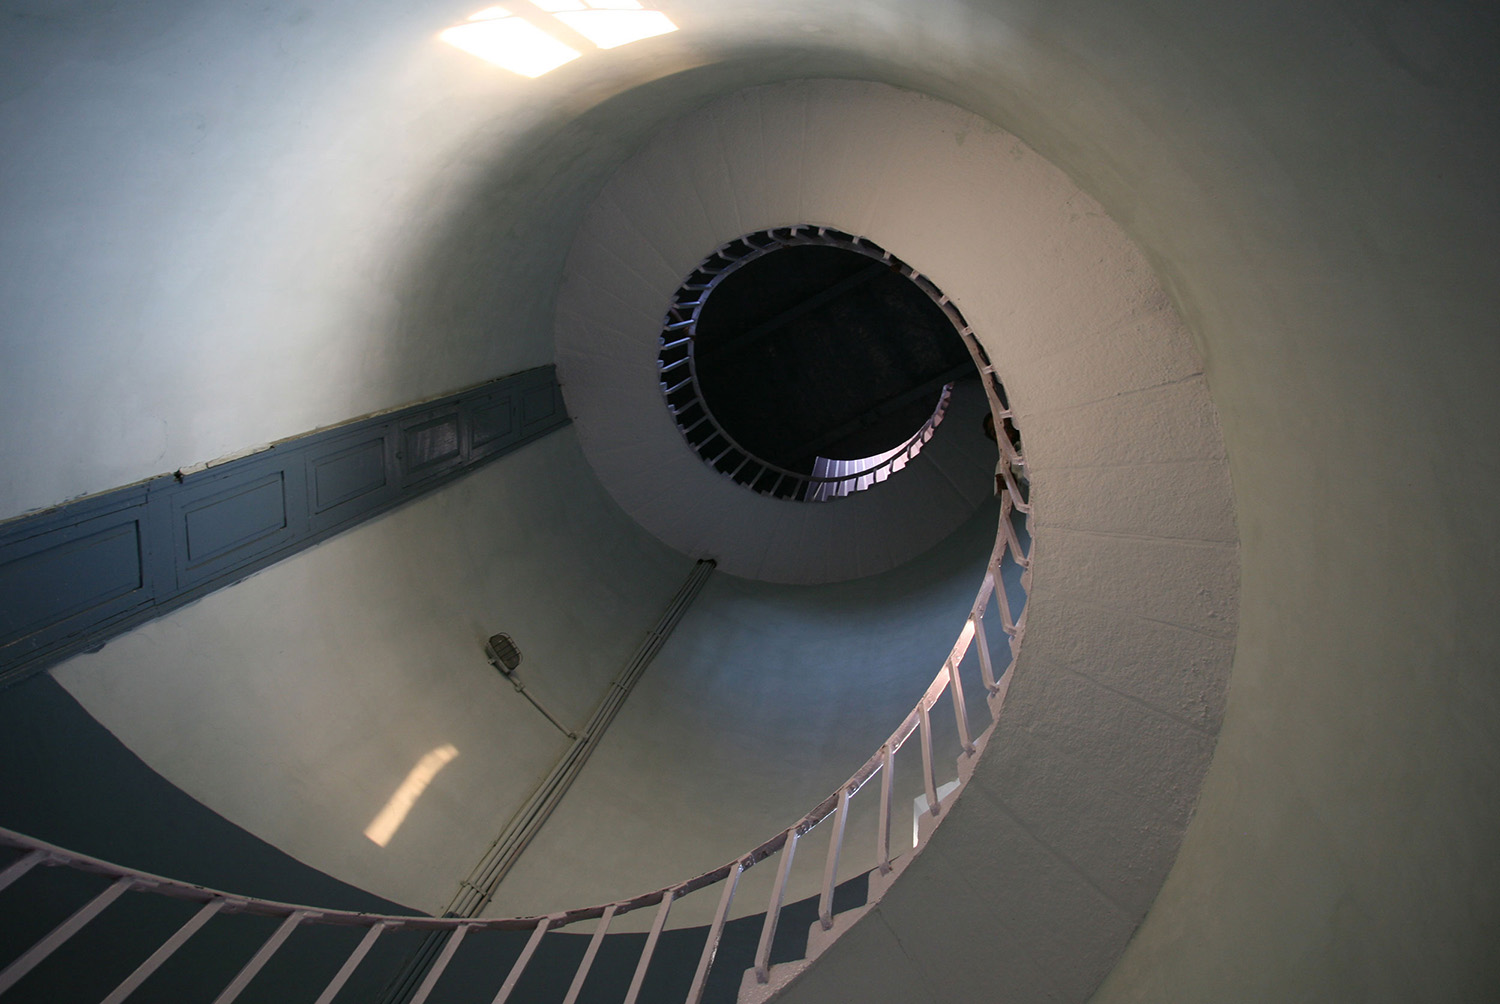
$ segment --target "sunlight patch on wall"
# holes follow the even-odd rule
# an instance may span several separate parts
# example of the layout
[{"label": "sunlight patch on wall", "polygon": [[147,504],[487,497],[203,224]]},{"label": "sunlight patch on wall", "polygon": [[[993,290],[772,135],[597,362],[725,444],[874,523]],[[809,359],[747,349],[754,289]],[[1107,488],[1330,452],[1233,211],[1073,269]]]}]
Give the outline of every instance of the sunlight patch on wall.
[{"label": "sunlight patch on wall", "polygon": [[677,31],[677,26],[663,12],[645,9],[635,0],[517,0],[521,6],[486,8],[470,16],[465,23],[449,28],[439,35],[443,41],[493,64],[533,79],[580,57],[583,53],[574,44],[588,43],[600,49],[611,49],[636,41]]},{"label": "sunlight patch on wall", "polygon": [[446,744],[425,754],[393,794],[384,807],[364,830],[364,835],[378,846],[385,847],[402,824],[412,807],[438,772],[458,755],[457,749],[451,744]]}]

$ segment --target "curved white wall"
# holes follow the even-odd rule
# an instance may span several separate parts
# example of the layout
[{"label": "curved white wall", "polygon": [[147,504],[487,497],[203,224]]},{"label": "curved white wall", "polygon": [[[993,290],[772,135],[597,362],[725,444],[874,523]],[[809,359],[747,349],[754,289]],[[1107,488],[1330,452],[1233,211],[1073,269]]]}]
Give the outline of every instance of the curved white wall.
[{"label": "curved white wall", "polygon": [[[1098,1000],[1487,999],[1500,983],[1487,933],[1497,925],[1496,860],[1488,851],[1497,820],[1496,627],[1485,609],[1496,588],[1496,530],[1485,511],[1498,487],[1495,454],[1497,343],[1493,340],[1497,145],[1493,15],[1476,7],[1421,8],[1376,3],[1336,8],[1091,5],[1054,9],[998,2],[948,36],[946,65],[931,67],[933,87],[1009,126],[1078,179],[1152,256],[1202,347],[1230,458],[1242,550],[1240,623],[1229,702],[1212,769],[1173,871],[1117,966],[1106,956],[1070,985],[1038,976],[1064,926],[1033,928],[1024,966],[1008,968],[994,945],[1029,932],[1003,930],[1004,889],[952,911],[951,884],[913,874],[886,914],[904,922],[836,947],[787,1000],[827,1000],[831,992],[873,1000],[1080,997],[1108,972]],[[982,874],[984,844],[950,843],[940,872]],[[1042,855],[1038,873],[1068,878],[1055,891],[1063,903],[1078,863]],[[1054,610],[1038,586],[1035,615]],[[1117,836],[1123,850],[1140,845],[1130,831]]]},{"label": "curved white wall", "polygon": [[[591,476],[570,430],[565,428],[429,496],[342,534],[57,667],[52,673],[86,709],[161,775],[234,823],[332,876],[415,908],[439,912],[568,743],[487,662],[481,646],[496,631],[510,632],[523,652],[522,674],[531,692],[562,720],[581,724],[688,573],[691,563],[648,537],[614,509]],[[364,833],[426,755],[451,746],[457,755],[436,773],[385,847]]]},{"label": "curved white wall", "polygon": [[[969,894],[944,893],[949,911],[992,893],[1006,903],[994,919],[1018,931],[1052,920],[1070,933],[1038,969],[1077,994],[1089,991],[1142,917],[1169,869],[1212,753],[1232,653],[1237,611],[1237,541],[1225,454],[1199,361],[1181,322],[1142,256],[1094,201],[1012,135],[960,108],[884,85],[824,79],[740,91],[664,128],[607,186],[584,220],[559,297],[559,371],[573,387],[583,446],[606,488],[645,526],[679,549],[724,556],[726,567],[777,580],[889,561],[946,531],[952,492],[940,466],[928,463],[854,498],[812,507],[763,498],[711,472],[686,447],[662,407],[654,363],[661,308],[713,239],[803,219],[868,236],[934,280],[962,310],[1007,387],[1025,443],[1035,502],[1035,605],[1006,723],[975,778],[1021,826],[949,821],[940,845],[991,846],[995,857],[981,876],[949,876]],[[1034,855],[1063,855],[1074,863],[1067,903],[1058,903],[1058,883],[1037,881]],[[915,940],[949,933],[915,910],[887,923]],[[874,731],[866,749],[846,757],[846,775],[885,737]],[[895,704],[884,719],[893,726],[907,709]],[[978,461],[974,473],[987,480],[993,461]]]},{"label": "curved white wall", "polygon": [[[999,506],[992,502],[936,547],[895,570],[849,582],[791,587],[716,573],[648,670],[566,799],[502,887],[490,912],[499,915],[540,913],[629,897],[715,868],[782,830],[833,791],[887,738],[937,671],[969,611],[993,544]],[[849,877],[873,867],[877,784],[855,804],[843,868]],[[822,883],[824,832],[818,831],[795,862],[787,900],[816,895]],[[774,867],[747,872],[735,901],[735,916],[764,911]],[[672,926],[708,924],[717,900],[717,889],[673,905]],[[923,786],[917,770],[898,773],[898,824]],[[937,749],[957,753],[954,720],[945,706],[937,724]],[[898,825],[891,845],[897,853],[910,845],[910,828]],[[970,694],[976,727],[983,716],[981,690]],[[627,918],[638,925],[650,923],[650,910]]]},{"label": "curved white wall", "polygon": [[[551,299],[572,227],[569,200],[599,172],[586,158],[570,168],[565,161],[590,138],[558,131],[580,110],[574,85],[515,78],[436,40],[437,33],[473,11],[464,5],[384,2],[244,7],[157,1],[122,9],[83,4],[65,12],[8,4],[0,40],[7,153],[0,165],[0,305],[7,320],[0,337],[1,518],[446,392],[550,361]],[[629,52],[609,63],[612,74],[636,74]],[[554,164],[538,172],[533,153],[550,142]]]}]

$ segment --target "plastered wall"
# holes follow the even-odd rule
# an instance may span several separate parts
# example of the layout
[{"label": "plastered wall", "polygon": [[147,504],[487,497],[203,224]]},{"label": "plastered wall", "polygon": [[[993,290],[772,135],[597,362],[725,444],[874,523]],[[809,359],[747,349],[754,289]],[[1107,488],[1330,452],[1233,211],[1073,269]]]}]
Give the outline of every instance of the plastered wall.
[{"label": "plastered wall", "polygon": [[[1033,976],[1017,993],[1088,993],[1117,957],[1171,865],[1212,753],[1237,626],[1237,538],[1224,448],[1197,354],[1149,265],[1096,203],[1012,134],[957,107],[914,93],[868,82],[811,80],[741,90],[667,126],[611,180],[584,220],[558,302],[560,372],[577,376],[580,439],[606,488],[644,525],[678,547],[721,547],[728,570],[747,568],[774,580],[886,558],[943,531],[953,488],[941,466],[902,472],[881,489],[809,511],[760,499],[703,470],[662,415],[651,362],[659,326],[646,304],[671,294],[674,260],[688,269],[704,232],[732,234],[776,221],[810,221],[869,236],[936,281],[960,308],[1005,384],[1023,437],[1035,503],[1033,588],[1039,597],[1016,675],[1009,720],[1025,723],[1022,736],[1002,735],[974,776],[1019,825],[954,817],[939,844],[988,849],[995,859],[978,873],[927,854],[918,865],[946,880],[944,924],[916,909],[878,915],[925,953],[937,952],[956,928],[1002,924],[1013,933],[1056,927],[1041,961],[1030,958],[1035,942],[1015,935],[995,950],[994,967]],[[852,820],[851,846],[873,843],[873,793]],[[1068,862],[1048,882],[1038,881],[1037,856]],[[868,714],[894,724],[907,709],[870,704]],[[914,772],[915,744],[896,768],[897,779]],[[955,774],[954,747],[939,755],[944,779]],[[764,725],[766,734],[797,745],[804,736]],[[958,473],[986,477],[993,465],[980,459]],[[791,699],[780,714],[795,723],[806,703]],[[845,775],[865,757],[847,755]],[[867,918],[852,943],[876,925]],[[818,850],[806,870],[816,880]],[[853,626],[828,625],[837,638]]]},{"label": "plastered wall", "polygon": [[[739,855],[798,820],[875,752],[937,672],[972,604],[993,544],[999,507],[992,501],[936,547],[895,570],[851,582],[791,587],[716,573],[640,682],[567,798],[501,888],[492,910],[499,914],[531,914],[623,898],[703,873]],[[841,873],[854,877],[874,865],[878,785],[871,785],[856,805]],[[817,894],[822,885],[826,827],[810,836],[789,882],[788,902]],[[920,774],[913,768],[897,776],[895,849],[910,846],[910,802],[922,789]],[[748,871],[736,896],[735,917],[764,911],[775,868]],[[716,887],[673,906],[673,927],[709,924],[719,891]],[[939,752],[957,752],[952,713],[945,704],[936,731]],[[649,910],[620,920],[649,925]],[[982,690],[969,698],[982,707]]]},{"label": "plastered wall", "polygon": [[[1230,458],[1242,550],[1241,619],[1223,732],[1176,867],[1097,996],[1099,1000],[1488,999],[1500,980],[1487,940],[1497,921],[1494,832],[1496,628],[1485,608],[1496,593],[1494,524],[1481,513],[1496,488],[1493,444],[1481,430],[1494,426],[1493,247],[1495,154],[1493,16],[1479,7],[1364,4],[1334,8],[1093,5],[1062,10],[993,4],[953,41],[945,81],[1076,176],[1153,256],[1202,347]],[[1003,917],[1001,890],[958,923],[936,882],[891,904],[915,926],[945,924],[951,939],[912,943],[890,926],[814,968],[801,1000],[837,991],[873,999],[1034,999],[1035,983],[987,965],[977,916]],[[953,844],[950,865],[980,867],[980,846]],[[1086,995],[1088,982],[1050,993]]]},{"label": "plastered wall", "polygon": [[[8,320],[0,334],[0,452],[0,518],[191,465],[379,410],[401,406],[550,361],[550,310],[558,266],[572,235],[567,194],[598,171],[587,159],[567,166],[591,140],[564,127],[581,107],[573,88],[516,79],[435,40],[436,33],[473,12],[462,4],[344,3],[256,7],[159,0],[139,5],[9,3],[0,34],[0,124],[9,140],[0,173],[0,303]],[[530,154],[545,141],[558,156],[540,170]]]},{"label": "plastered wall", "polygon": [[[329,875],[414,908],[439,912],[568,741],[485,661],[483,641],[497,630],[512,634],[523,654],[522,672],[531,692],[562,720],[581,723],[687,574],[692,562],[661,547],[610,506],[587,470],[570,431],[563,429],[426,498],[341,535],[55,668],[53,675],[101,722],[160,774],[224,817]],[[451,746],[452,750],[383,847],[365,833],[423,758]]]}]

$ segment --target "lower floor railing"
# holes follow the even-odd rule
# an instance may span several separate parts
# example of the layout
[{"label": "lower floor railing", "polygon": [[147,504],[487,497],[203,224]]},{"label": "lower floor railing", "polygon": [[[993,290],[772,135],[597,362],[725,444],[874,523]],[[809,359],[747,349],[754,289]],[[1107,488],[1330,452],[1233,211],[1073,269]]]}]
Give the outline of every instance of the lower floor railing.
[{"label": "lower floor railing", "polygon": [[[408,1001],[421,1004],[462,983],[470,1000],[479,982],[486,997],[504,970],[492,1002],[561,998],[565,1004],[594,999],[704,1002],[713,983],[715,999],[762,1000],[798,970],[798,964],[777,967],[778,924],[798,912],[785,902],[796,850],[814,828],[826,823],[828,835],[820,890],[813,902],[794,904],[813,920],[803,963],[848,925],[841,921],[862,909],[840,904],[840,862],[849,840],[851,802],[879,778],[875,832],[861,837],[874,845],[874,867],[858,876],[868,883],[867,902],[876,901],[904,862],[893,850],[897,760],[915,738],[928,824],[916,826],[914,855],[955,794],[940,797],[933,711],[946,695],[955,719],[960,788],[985,737],[974,734],[965,694],[964,665],[977,663],[978,687],[969,676],[970,690],[984,695],[991,723],[1000,715],[1026,622],[1025,595],[1030,579],[1029,536],[1020,515],[1030,513],[1013,473],[1024,465],[1006,436],[1001,436],[1001,509],[996,539],[978,594],[951,650],[916,705],[856,772],[801,818],[759,845],[711,871],[629,899],[537,917],[492,918],[401,916],[324,909],[241,896],[111,864],[0,828],[0,845],[20,852],[0,873],[0,893],[37,868],[59,867],[104,878],[105,887],[0,969],[0,995],[28,987],[27,977],[126,894],[142,894],[198,905],[101,999],[107,1004],[119,1004],[133,995],[213,922],[238,915],[270,920],[270,929],[248,960],[221,984],[213,1004],[227,1004],[240,998],[299,933],[312,929],[351,928],[340,958],[321,955],[322,975],[291,998],[278,991],[270,1000],[300,999],[332,1004],[381,946],[406,936],[443,936],[443,947]],[[668,933],[676,974],[654,970],[674,902],[709,889],[718,899],[707,930]],[[777,868],[763,915],[730,919],[742,875],[775,857]],[[571,950],[548,961],[553,991],[537,988],[518,995],[548,936],[569,935],[582,929],[589,933],[570,938]],[[726,944],[748,933],[746,924],[758,925],[748,962],[736,948],[743,974],[739,981],[715,967]],[[610,935],[610,929],[623,915],[650,910],[648,933]],[[993,610],[1007,647],[997,659],[985,623]],[[601,957],[618,976],[612,993],[602,993]],[[989,387],[998,428],[1011,415]],[[490,949],[464,959],[463,948],[489,937]],[[557,978],[558,958],[565,958],[572,975]],[[0,898],[0,914],[17,910]],[[973,344],[982,370],[991,372]]]}]

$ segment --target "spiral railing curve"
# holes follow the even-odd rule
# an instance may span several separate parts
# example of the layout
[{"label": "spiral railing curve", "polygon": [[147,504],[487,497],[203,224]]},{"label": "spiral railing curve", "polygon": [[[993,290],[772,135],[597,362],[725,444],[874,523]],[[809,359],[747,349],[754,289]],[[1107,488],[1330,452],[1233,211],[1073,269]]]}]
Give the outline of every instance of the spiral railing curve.
[{"label": "spiral railing curve", "polygon": [[950,402],[951,383],[944,387],[935,408],[923,425],[896,447],[840,473],[797,472],[760,458],[739,443],[722,425],[700,391],[696,350],[698,328],[703,308],[718,285],[745,266],[770,253],[792,247],[816,246],[836,248],[863,256],[897,271],[942,308],[958,332],[969,330],[960,312],[932,280],[866,237],[850,234],[831,227],[804,225],[771,228],[745,235],[721,245],[690,274],[675,295],[663,319],[657,364],[662,395],[687,445],[709,466],[751,490],[780,499],[821,503],[866,489],[897,472],[918,455],[943,420]]},{"label": "spiral railing curve", "polygon": [[[1000,455],[997,477],[1001,513],[995,543],[976,598],[948,655],[914,707],[872,755],[841,785],[790,826],[723,865],[684,881],[622,900],[540,916],[497,918],[403,916],[334,910],[242,896],[116,865],[0,828],[0,844],[23,852],[0,872],[0,893],[36,867],[58,866],[110,878],[109,886],[0,969],[0,997],[126,893],[143,893],[199,903],[201,907],[103,999],[104,1004],[121,1004],[209,922],[219,915],[250,914],[282,921],[216,997],[213,1004],[233,1002],[301,926],[334,925],[365,929],[364,935],[318,995],[314,1004],[331,1004],[384,934],[396,931],[444,932],[448,940],[410,998],[411,1004],[426,1003],[468,935],[480,931],[530,932],[492,1003],[508,1002],[546,934],[591,920],[596,922],[563,1004],[576,1003],[612,921],[625,914],[654,907],[651,925],[623,1001],[636,1004],[673,903],[692,893],[719,886],[719,899],[685,999],[688,1004],[702,1001],[740,879],[746,871],[779,854],[778,870],[761,926],[752,968],[744,974],[739,997],[741,1004],[765,999],[850,925],[855,911],[835,912],[834,899],[851,800],[880,776],[875,868],[871,872],[867,909],[920,849],[968,777],[1002,710],[1026,624],[1025,594],[1030,584],[1030,556],[1016,523],[1032,511],[1015,473],[1026,469],[1020,451],[1004,434],[996,436]],[[771,948],[781,916],[793,857],[799,842],[819,824],[831,821],[815,927],[826,933],[822,939],[810,937],[807,956],[799,962],[772,967]],[[909,855],[892,855],[893,779],[896,756],[916,736],[929,821]],[[960,747],[957,787],[940,798],[933,746],[932,709],[946,693],[951,696]],[[1013,418],[987,355],[946,297],[942,298],[982,375],[996,429],[1006,429]],[[972,649],[992,722],[980,735],[972,735],[960,671]],[[984,625],[992,600],[1008,643],[1007,661],[997,665]],[[1018,567],[1022,599],[1013,607],[1003,574]]]}]

